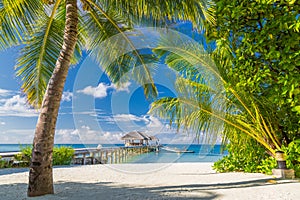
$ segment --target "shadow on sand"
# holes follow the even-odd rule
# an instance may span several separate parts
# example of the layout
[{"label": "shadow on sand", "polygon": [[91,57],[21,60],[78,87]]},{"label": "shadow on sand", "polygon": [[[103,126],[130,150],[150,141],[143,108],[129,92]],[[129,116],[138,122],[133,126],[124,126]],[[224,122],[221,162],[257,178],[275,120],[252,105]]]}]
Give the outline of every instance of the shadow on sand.
[{"label": "shadow on sand", "polygon": [[27,168],[6,168],[4,169],[0,169],[0,176],[2,175],[6,175],[18,173],[28,172],[30,170]]},{"label": "shadow on sand", "polygon": [[[26,193],[27,185],[23,183],[10,185],[6,185],[4,184],[0,185],[0,195],[1,199],[6,200],[28,199],[33,200],[69,200],[67,199],[76,200],[87,200],[91,199],[108,200],[112,200],[125,199],[129,200],[142,199],[172,200],[195,199],[222,199],[221,195],[217,194],[217,190],[224,189],[255,187],[263,187],[269,185],[268,180],[272,179],[257,179],[257,180],[215,184],[193,184],[174,186],[141,187],[132,187],[115,183],[106,182],[92,183],[64,182],[55,182],[55,195],[48,195],[41,197],[30,198],[26,197]],[[289,182],[280,182],[276,184],[284,184]]]}]

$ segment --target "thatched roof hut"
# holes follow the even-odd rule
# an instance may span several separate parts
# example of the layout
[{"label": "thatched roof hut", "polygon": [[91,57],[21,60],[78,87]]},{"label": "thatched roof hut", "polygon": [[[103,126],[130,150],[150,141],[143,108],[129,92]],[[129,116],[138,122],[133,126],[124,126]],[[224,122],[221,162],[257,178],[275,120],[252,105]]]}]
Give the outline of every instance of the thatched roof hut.
[{"label": "thatched roof hut", "polygon": [[139,131],[133,131],[128,133],[122,137],[120,138],[123,140],[125,140],[125,146],[140,146],[149,145],[149,141],[152,140],[156,140],[158,139],[154,136],[150,136],[146,134]]}]

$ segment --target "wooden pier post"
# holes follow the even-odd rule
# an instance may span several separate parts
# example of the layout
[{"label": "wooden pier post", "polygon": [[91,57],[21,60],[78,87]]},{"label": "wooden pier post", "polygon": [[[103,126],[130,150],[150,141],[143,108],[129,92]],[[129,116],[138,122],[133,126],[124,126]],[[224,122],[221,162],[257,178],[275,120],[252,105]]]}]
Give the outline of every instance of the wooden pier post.
[{"label": "wooden pier post", "polygon": [[99,156],[99,163],[102,164],[102,151],[100,149]]},{"label": "wooden pier post", "polygon": [[111,151],[110,154],[110,164],[114,163],[113,162],[113,151]]},{"label": "wooden pier post", "polygon": [[108,151],[105,151],[105,164],[109,163],[108,162]]},{"label": "wooden pier post", "polygon": [[[127,162],[130,157],[139,155],[155,150],[155,147],[147,146],[136,146],[134,147],[125,147],[113,148],[91,149],[79,149],[75,152],[74,159],[74,163],[85,165],[88,164],[114,164]],[[156,149],[158,148],[157,146]]]}]

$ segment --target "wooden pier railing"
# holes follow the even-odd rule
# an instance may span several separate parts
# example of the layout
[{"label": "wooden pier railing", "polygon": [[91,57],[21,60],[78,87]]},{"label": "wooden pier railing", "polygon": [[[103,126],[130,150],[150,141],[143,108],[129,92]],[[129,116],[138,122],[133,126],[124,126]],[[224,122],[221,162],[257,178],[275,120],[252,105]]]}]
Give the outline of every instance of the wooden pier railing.
[{"label": "wooden pier railing", "polygon": [[[89,148],[75,149],[74,156],[72,160],[71,164],[79,164],[83,165],[90,164],[112,164],[123,163],[128,162],[130,158],[137,155],[153,151],[157,151],[159,150],[159,146],[135,146],[133,147],[116,147],[112,148],[104,147],[99,149],[95,148]],[[21,162],[19,161],[15,161],[14,159],[15,155],[16,155],[22,152],[6,152],[4,153],[0,153],[0,157],[5,160],[12,163],[17,162]]]},{"label": "wooden pier railing", "polygon": [[153,151],[158,151],[158,147],[156,146],[137,146],[133,147],[125,147],[107,148],[95,149],[97,148],[89,149],[75,149],[74,157],[73,160],[72,164],[79,164],[83,165],[88,164],[114,164],[128,162],[129,159],[136,155],[137,155]]}]

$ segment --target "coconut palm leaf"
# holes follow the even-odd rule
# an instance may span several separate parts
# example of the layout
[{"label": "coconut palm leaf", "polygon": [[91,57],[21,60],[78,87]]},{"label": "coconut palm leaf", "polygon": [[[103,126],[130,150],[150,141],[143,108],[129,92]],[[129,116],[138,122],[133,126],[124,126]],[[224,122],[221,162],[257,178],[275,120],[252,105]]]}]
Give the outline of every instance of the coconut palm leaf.
[{"label": "coconut palm leaf", "polygon": [[[170,67],[180,72],[180,76],[176,82],[176,89],[178,93],[178,97],[174,98],[164,98],[152,103],[150,112],[162,118],[170,120],[170,123],[176,122],[178,128],[183,127],[190,129],[199,135],[202,131],[209,135],[208,139],[216,139],[222,131],[224,136],[237,132],[248,135],[264,146],[270,153],[274,155],[276,149],[280,149],[280,141],[277,137],[271,123],[271,115],[265,115],[262,108],[271,107],[258,98],[234,89],[234,86],[227,83],[228,78],[223,69],[219,72],[219,67],[226,67],[218,65],[221,63],[212,64],[212,61],[202,48],[184,38],[176,41],[171,41],[164,39],[160,42],[160,46],[154,51],[161,57],[165,57],[166,64]],[[223,63],[227,63],[226,59]]]},{"label": "coconut palm leaf", "polygon": [[38,0],[27,1],[25,0],[1,0],[0,3],[0,51],[8,47],[20,44],[21,41],[23,40],[22,33],[26,32],[30,30],[35,18],[39,15],[39,11],[42,7],[42,2]]},{"label": "coconut palm leaf", "polygon": [[197,0],[190,0],[186,1],[182,0],[167,0],[163,1],[155,0],[134,0],[130,1],[124,0],[100,0],[103,4],[113,6],[114,9],[118,11],[120,15],[124,16],[128,16],[134,20],[150,19],[156,21],[162,21],[175,20],[173,21],[182,20],[189,20],[193,23],[195,27],[201,28],[205,21],[211,23],[215,23],[214,18],[212,12],[213,10],[212,5],[214,4],[213,1]]},{"label": "coconut palm leaf", "polygon": [[25,47],[23,47],[21,51],[21,55],[18,60],[16,67],[17,71],[17,76],[20,76],[23,83],[22,86],[23,91],[27,94],[27,97],[30,104],[37,108],[40,107],[43,97],[45,91],[48,83],[48,81],[52,74],[59,53],[62,46],[64,23],[61,19],[54,17],[56,16],[61,17],[62,15],[55,15],[56,12],[60,5],[60,1],[56,1],[55,5],[52,7],[46,7],[45,11],[51,11],[49,17],[46,12],[40,14],[39,18],[35,22],[36,24],[33,29],[34,34],[29,33],[26,43]]},{"label": "coconut palm leaf", "polygon": [[[22,89],[27,95],[28,102],[35,108],[40,108],[48,82],[51,76],[62,45],[65,22],[65,1],[57,1],[53,6],[45,6],[43,10],[39,14],[39,18],[35,20],[35,24],[32,28],[33,35],[30,31],[25,37],[27,39],[24,41],[25,45],[21,50],[21,54],[15,67],[17,70],[16,75],[20,77],[22,82]],[[83,40],[80,38],[77,44],[72,61],[74,64],[78,62],[81,56],[81,44]]]},{"label": "coconut palm leaf", "polygon": [[[151,63],[151,67],[156,63],[157,59],[152,54],[142,54],[134,45],[125,31],[130,29],[128,23],[113,10],[109,6],[108,10],[104,10],[100,5],[89,0],[84,1],[89,4],[89,11],[86,17],[87,22],[86,25],[94,27],[88,29],[88,35],[91,36],[87,44],[91,54],[104,69],[114,83],[121,84],[128,79],[129,76],[134,78],[144,88],[144,92],[146,96],[152,97],[157,95],[157,91],[153,81],[150,67],[145,63]],[[99,34],[99,30],[102,30],[102,34]]]}]

